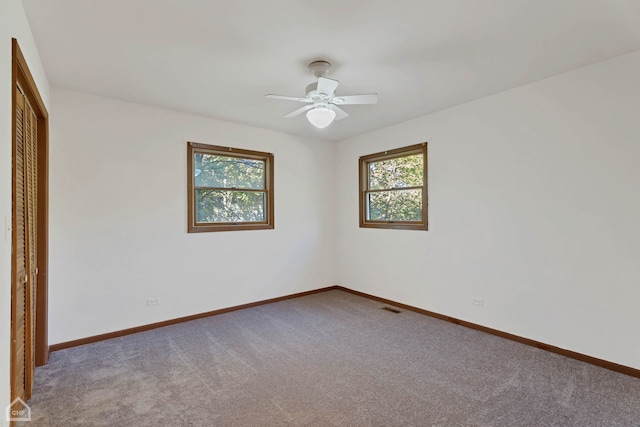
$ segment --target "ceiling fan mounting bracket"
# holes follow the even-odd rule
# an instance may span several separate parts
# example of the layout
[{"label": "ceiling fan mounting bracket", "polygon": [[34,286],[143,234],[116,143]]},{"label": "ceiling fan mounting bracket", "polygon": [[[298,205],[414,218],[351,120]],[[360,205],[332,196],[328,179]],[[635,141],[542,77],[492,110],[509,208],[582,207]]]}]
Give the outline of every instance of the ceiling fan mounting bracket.
[{"label": "ceiling fan mounting bracket", "polygon": [[325,77],[327,76],[332,67],[330,63],[326,61],[315,61],[310,63],[308,67],[309,70],[316,78]]}]

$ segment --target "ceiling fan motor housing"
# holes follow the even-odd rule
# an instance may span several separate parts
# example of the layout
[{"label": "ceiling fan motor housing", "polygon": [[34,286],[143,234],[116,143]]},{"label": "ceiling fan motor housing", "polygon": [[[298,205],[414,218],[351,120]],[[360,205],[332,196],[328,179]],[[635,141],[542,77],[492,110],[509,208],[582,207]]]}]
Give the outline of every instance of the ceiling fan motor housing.
[{"label": "ceiling fan motor housing", "polygon": [[306,88],[306,94],[308,98],[313,99],[317,94],[317,82],[309,84]]},{"label": "ceiling fan motor housing", "polygon": [[[324,61],[315,61],[310,63],[308,67],[309,71],[317,78],[326,77],[331,69],[331,63]],[[306,94],[309,99],[313,99],[315,101],[328,99],[330,94],[321,94],[317,92],[318,82],[310,83],[306,88]]]}]

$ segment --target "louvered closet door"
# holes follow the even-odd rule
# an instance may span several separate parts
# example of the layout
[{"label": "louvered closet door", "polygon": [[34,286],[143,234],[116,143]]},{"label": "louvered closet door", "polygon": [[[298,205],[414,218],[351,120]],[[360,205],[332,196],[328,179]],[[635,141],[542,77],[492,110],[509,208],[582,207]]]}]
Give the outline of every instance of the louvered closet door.
[{"label": "louvered closet door", "polygon": [[36,308],[35,310],[37,271],[37,232],[36,228],[37,220],[37,147],[37,117],[29,104],[25,99],[25,152],[26,156],[25,167],[26,184],[27,240],[27,308],[27,325],[26,367],[26,396],[30,398],[34,380],[35,362],[35,336]]},{"label": "louvered closet door", "polygon": [[31,397],[34,367],[34,352],[35,344],[34,323],[35,283],[36,250],[35,241],[36,231],[35,212],[36,190],[35,172],[36,158],[36,117],[21,91],[16,87],[16,119],[15,191],[14,256],[14,291],[12,301],[12,338],[13,342],[12,357],[12,398],[19,397],[25,400]]}]

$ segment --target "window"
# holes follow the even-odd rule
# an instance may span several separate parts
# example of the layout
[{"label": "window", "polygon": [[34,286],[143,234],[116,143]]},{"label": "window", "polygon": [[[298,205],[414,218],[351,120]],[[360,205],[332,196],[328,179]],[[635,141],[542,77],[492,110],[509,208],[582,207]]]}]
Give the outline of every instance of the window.
[{"label": "window", "polygon": [[378,228],[428,230],[427,211],[427,142],[365,156],[359,158],[360,202],[360,227]]},{"label": "window", "polygon": [[202,232],[240,230],[274,229],[273,168],[273,155],[268,153],[188,142],[188,233]]}]

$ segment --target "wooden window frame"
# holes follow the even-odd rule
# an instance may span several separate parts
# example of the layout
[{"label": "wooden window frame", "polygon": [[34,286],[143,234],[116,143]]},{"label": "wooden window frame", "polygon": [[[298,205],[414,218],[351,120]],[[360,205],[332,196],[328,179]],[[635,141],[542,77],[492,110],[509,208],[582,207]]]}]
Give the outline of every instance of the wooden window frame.
[{"label": "wooden window frame", "polygon": [[[359,158],[359,227],[364,228],[393,229],[416,230],[428,231],[428,192],[427,185],[428,181],[427,164],[427,142],[394,149],[363,156]],[[410,187],[414,189],[417,188],[422,188],[422,221],[389,221],[371,220],[367,219],[367,197],[371,190],[369,190],[369,169],[368,165],[375,162],[413,155],[422,153],[423,157],[423,185],[419,187]]]},{"label": "wooden window frame", "polygon": [[[274,155],[270,153],[229,147],[187,142],[187,152],[188,220],[188,233],[229,231],[274,229]],[[257,222],[238,222],[196,223],[196,196],[194,158],[194,154],[209,154],[264,161],[265,165],[265,186],[264,190],[265,196],[265,221]]]}]

